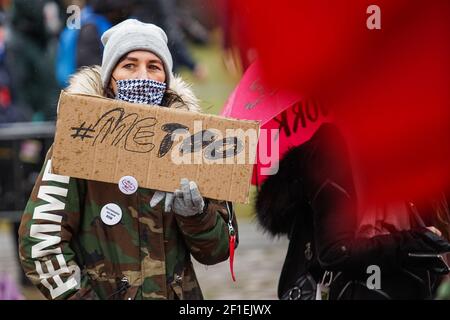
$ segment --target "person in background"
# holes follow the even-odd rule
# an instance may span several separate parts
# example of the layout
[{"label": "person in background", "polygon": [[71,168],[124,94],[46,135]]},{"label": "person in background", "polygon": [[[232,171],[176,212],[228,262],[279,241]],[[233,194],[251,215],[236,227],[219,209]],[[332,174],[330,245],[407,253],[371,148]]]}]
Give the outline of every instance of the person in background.
[{"label": "person in background", "polygon": [[[205,80],[207,77],[207,69],[200,63],[195,60],[188,48],[180,20],[180,10],[175,0],[138,0],[132,15],[142,21],[159,25],[168,35],[169,41],[168,46],[173,55],[174,61],[174,72],[178,72],[183,67],[185,67],[192,72],[195,77],[199,80]],[[201,41],[208,41],[205,39],[198,39]]]},{"label": "person in background", "polygon": [[133,1],[109,0],[88,0],[80,13],[80,29],[70,27],[66,26],[60,36],[57,52],[56,71],[58,82],[61,87],[67,87],[69,78],[79,69],[84,66],[97,65],[101,64],[102,59],[103,45],[100,38],[105,31],[114,25],[128,18],[133,7]]},{"label": "person in background", "polygon": [[13,99],[11,91],[11,75],[7,57],[8,53],[6,41],[5,16],[4,12],[0,12],[0,123],[7,123],[25,121],[29,120],[31,117],[31,111],[21,107],[13,103]]},{"label": "person in background", "polygon": [[56,103],[59,92],[54,72],[53,73],[54,57],[51,52],[50,43],[51,36],[46,25],[44,15],[44,8],[47,2],[44,0],[17,0],[12,3],[10,15],[10,34],[6,41],[8,49],[7,62],[10,68],[12,101],[16,104],[32,111],[31,121],[35,121],[54,120],[56,113]]},{"label": "person in background", "polygon": [[[307,142],[293,148],[281,159],[278,172],[264,182],[258,195],[256,205],[258,221],[266,231],[273,235],[288,235],[289,246],[279,281],[278,294],[280,299],[308,300],[321,299],[432,299],[436,297],[436,290],[442,279],[450,270],[440,255],[450,252],[449,234],[450,228],[450,217],[448,205],[444,193],[436,195],[433,199],[376,204],[364,208],[359,205],[361,195],[355,185],[358,175],[351,160],[349,149],[342,133],[336,125],[325,122]],[[378,270],[379,281],[371,281],[374,270]]]}]

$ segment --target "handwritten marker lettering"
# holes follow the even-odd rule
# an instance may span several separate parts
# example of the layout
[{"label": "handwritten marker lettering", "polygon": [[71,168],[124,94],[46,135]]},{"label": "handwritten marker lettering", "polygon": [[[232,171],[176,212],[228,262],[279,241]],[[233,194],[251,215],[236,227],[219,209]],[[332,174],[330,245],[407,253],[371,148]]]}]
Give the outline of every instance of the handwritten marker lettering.
[{"label": "handwritten marker lettering", "polygon": [[124,149],[131,152],[144,153],[150,152],[155,146],[152,142],[154,134],[152,129],[158,121],[153,117],[146,117],[139,119],[138,114],[134,113],[126,114],[123,108],[116,108],[106,112],[93,124],[87,126],[85,121],[80,126],[70,128],[75,132],[70,136],[74,139],[78,138],[83,141],[90,138],[93,146],[102,143],[109,144],[113,146],[123,146]]},{"label": "handwritten marker lettering", "polygon": [[87,128],[83,126],[85,126],[85,122],[84,122],[78,127],[71,127],[71,130],[76,131],[70,136],[74,138],[74,139],[79,138],[83,141],[86,138],[92,138],[94,137],[88,134],[90,132],[95,132],[94,130],[89,127]]},{"label": "handwritten marker lettering", "polygon": [[[124,108],[115,108],[103,113],[95,123],[86,124],[86,120],[79,125],[71,127],[72,132],[70,137],[74,139],[89,143],[93,146],[100,144],[107,144],[113,146],[122,148],[126,151],[140,153],[150,153],[155,147],[154,140],[155,130],[159,129],[166,133],[160,142],[156,157],[161,158],[167,155],[172,149],[176,135],[182,132],[187,134],[180,147],[176,152],[183,154],[204,152],[205,159],[219,159],[232,158],[244,151],[244,147],[245,143],[235,136],[225,138],[209,129],[194,133],[190,133],[189,127],[178,123],[162,123],[158,129],[158,120],[154,117],[141,117],[136,113],[126,113]],[[129,186],[124,183],[123,188],[128,190]],[[225,152],[228,149],[232,151]]]}]

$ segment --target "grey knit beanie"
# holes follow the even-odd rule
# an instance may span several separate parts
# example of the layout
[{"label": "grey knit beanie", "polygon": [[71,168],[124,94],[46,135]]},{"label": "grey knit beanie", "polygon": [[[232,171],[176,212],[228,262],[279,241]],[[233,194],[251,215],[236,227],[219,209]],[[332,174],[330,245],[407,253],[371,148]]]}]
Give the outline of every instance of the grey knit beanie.
[{"label": "grey knit beanie", "polygon": [[120,58],[132,51],[141,50],[150,51],[159,57],[163,63],[166,75],[166,83],[168,88],[173,76],[172,71],[173,63],[171,54],[167,46],[167,36],[161,28],[153,24],[143,23],[135,19],[127,19],[104,32],[101,38],[104,47],[101,71],[101,76],[103,87],[106,88],[109,84],[112,72]]}]

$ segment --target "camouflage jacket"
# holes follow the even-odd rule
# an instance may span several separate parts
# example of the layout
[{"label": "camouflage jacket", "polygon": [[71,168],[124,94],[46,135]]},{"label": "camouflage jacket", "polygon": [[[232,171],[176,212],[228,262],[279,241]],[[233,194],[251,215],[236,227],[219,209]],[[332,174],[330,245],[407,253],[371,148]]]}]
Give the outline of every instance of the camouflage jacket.
[{"label": "camouflage jacket", "polygon": [[[202,214],[186,218],[172,212],[164,213],[164,200],[152,209],[149,204],[155,190],[140,188],[132,195],[124,195],[115,184],[59,176],[51,173],[51,160],[52,150],[50,149],[41,172],[37,180],[23,215],[19,231],[19,252],[21,263],[28,277],[48,299],[203,299],[191,260],[191,255],[201,263],[210,265],[226,260],[229,254],[228,229],[228,213],[224,202],[206,199],[207,206]],[[68,91],[93,94],[101,91],[95,91],[99,77],[98,69],[85,69],[73,78]],[[111,203],[118,205],[122,211],[121,221],[114,225],[105,225],[100,217],[101,209]],[[173,86],[182,86],[181,90],[176,90],[192,107],[197,103],[182,93],[186,89],[180,79],[176,79]],[[237,233],[237,224],[233,214],[233,225]]]}]

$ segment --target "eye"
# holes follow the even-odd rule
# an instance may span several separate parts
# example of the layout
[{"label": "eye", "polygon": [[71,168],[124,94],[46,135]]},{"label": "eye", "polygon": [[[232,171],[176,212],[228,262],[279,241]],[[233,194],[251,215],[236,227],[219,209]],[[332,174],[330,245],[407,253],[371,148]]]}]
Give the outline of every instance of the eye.
[{"label": "eye", "polygon": [[130,69],[134,67],[134,64],[130,63],[123,65],[123,68],[128,69]]},{"label": "eye", "polygon": [[152,64],[148,66],[149,69],[154,70],[161,70],[161,69],[158,65],[154,64]]}]

